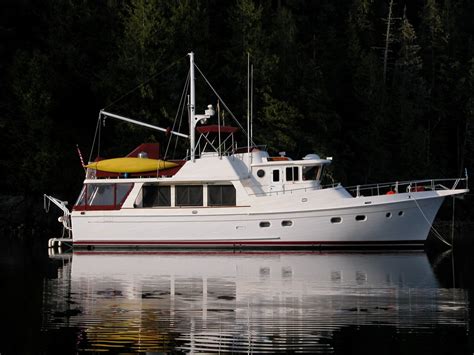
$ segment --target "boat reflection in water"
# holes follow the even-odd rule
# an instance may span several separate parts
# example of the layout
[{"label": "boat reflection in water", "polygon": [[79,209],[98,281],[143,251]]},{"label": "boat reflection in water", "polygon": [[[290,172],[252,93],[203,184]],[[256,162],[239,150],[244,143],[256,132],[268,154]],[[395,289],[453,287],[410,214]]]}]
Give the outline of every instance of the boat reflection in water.
[{"label": "boat reflection in water", "polygon": [[48,281],[45,289],[43,327],[45,331],[63,328],[78,328],[76,343],[79,350],[154,351],[180,350],[197,352],[202,351],[262,352],[297,351],[329,353],[334,351],[336,334],[347,328],[377,327],[393,334],[426,332],[435,327],[450,327],[463,330],[468,326],[467,292],[461,289],[442,289],[433,273],[433,266],[424,252],[356,253],[264,252],[260,253],[202,252],[122,252],[78,252],[64,256],[64,266],[58,270],[58,278]]}]

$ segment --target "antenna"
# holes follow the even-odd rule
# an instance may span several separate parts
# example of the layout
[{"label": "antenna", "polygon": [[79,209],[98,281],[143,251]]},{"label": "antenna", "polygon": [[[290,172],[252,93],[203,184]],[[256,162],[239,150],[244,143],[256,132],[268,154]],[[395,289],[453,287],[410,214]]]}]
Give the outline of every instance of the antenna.
[{"label": "antenna", "polygon": [[221,146],[221,121],[220,112],[220,108],[219,99],[217,102],[217,109],[218,127],[218,155],[220,159],[222,159]]},{"label": "antenna", "polygon": [[[247,52],[247,69],[248,73],[247,78],[247,149],[249,155],[250,153],[250,54],[251,53]],[[249,174],[250,172],[250,164],[249,166]]]},{"label": "antenna", "polygon": [[252,144],[253,145],[254,145],[253,138],[253,63],[251,66],[251,74],[250,99],[250,140]]}]

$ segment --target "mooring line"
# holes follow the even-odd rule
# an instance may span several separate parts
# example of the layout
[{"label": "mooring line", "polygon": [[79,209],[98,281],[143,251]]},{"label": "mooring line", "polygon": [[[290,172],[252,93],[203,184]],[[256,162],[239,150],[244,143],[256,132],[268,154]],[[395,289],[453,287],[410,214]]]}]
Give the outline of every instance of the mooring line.
[{"label": "mooring line", "polygon": [[414,201],[421,213],[424,218],[429,225],[431,230],[433,231],[435,236],[441,241],[447,245],[452,248],[452,244],[451,244],[443,238],[443,237],[436,229],[426,216],[418,203],[417,199],[412,195]]}]

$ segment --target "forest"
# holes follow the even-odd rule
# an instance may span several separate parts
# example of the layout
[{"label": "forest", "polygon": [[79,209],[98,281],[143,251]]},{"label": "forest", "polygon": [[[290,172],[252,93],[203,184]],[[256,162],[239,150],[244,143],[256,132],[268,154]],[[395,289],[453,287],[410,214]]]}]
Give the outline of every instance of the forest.
[{"label": "forest", "polygon": [[[187,52],[194,51],[198,65],[242,124],[246,124],[247,98],[247,56],[254,67],[254,141],[267,147],[274,154],[283,151],[296,159],[310,153],[334,157],[329,178],[350,185],[419,178],[456,178],[474,170],[474,2],[470,0],[159,0],[89,0],[4,0],[0,6],[0,119],[2,150],[0,162],[2,197],[16,196],[41,204],[43,192],[73,202],[85,177],[75,146],[80,148],[85,158],[124,156],[142,142],[159,142],[165,147],[170,137],[127,124],[109,121],[101,129],[101,151],[91,151],[98,114],[101,109],[163,127],[172,127],[187,73]],[[197,112],[218,101],[198,82]],[[458,218],[469,219],[474,215],[468,197]],[[184,156],[185,143],[181,142],[177,150]],[[187,127],[184,123],[180,130],[186,133]]]}]

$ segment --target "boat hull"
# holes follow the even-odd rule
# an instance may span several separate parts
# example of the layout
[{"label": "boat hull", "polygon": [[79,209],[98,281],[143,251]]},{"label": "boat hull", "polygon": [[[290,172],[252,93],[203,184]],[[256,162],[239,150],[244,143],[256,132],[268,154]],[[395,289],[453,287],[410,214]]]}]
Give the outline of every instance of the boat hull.
[{"label": "boat hull", "polygon": [[270,248],[277,247],[286,248],[301,247],[306,248],[332,246],[340,247],[349,246],[380,246],[421,245],[425,242],[434,219],[445,197],[435,195],[429,198],[405,200],[401,199],[391,202],[369,205],[365,205],[364,200],[360,198],[360,205],[341,208],[306,210],[289,212],[251,212],[249,207],[211,209],[197,208],[179,209],[178,213],[155,209],[124,209],[117,211],[92,211],[77,213],[72,217],[73,229],[73,242],[75,247],[151,247],[240,248],[247,247],[256,248],[261,247]]}]

